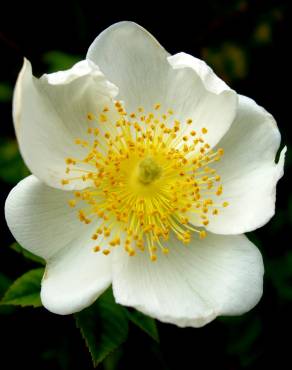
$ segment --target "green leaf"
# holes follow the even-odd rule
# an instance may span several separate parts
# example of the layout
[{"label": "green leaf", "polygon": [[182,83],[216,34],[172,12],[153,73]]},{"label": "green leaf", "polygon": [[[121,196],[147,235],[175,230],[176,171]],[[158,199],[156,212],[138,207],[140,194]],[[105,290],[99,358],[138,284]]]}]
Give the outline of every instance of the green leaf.
[{"label": "green leaf", "polygon": [[0,102],[6,103],[11,101],[13,93],[13,89],[12,86],[4,82],[1,82],[0,85]]},{"label": "green leaf", "polygon": [[128,318],[137,326],[145,332],[153,339],[157,342],[159,343],[159,336],[155,320],[151,318],[136,310],[127,310]]},{"label": "green leaf", "polygon": [[43,265],[45,265],[45,260],[40,257],[35,255],[32,253],[28,251],[22,247],[16,242],[11,245],[10,244],[10,248],[19,253],[24,257],[28,259]]},{"label": "green leaf", "polygon": [[2,296],[6,291],[11,284],[11,280],[5,275],[1,272],[0,273],[0,297],[2,297]]},{"label": "green leaf", "polygon": [[94,367],[100,363],[111,353],[119,347],[122,343],[126,341],[128,333],[128,321],[125,309],[121,306],[115,303],[111,289],[109,289],[91,306],[79,313],[75,314],[76,326],[79,328],[91,355]]},{"label": "green leaf", "polygon": [[[7,276],[0,272],[0,300],[4,294],[7,290],[9,286],[10,286],[12,282],[10,278],[7,277]],[[0,306],[0,315],[6,314],[10,315],[9,314],[13,313],[13,312],[15,308],[11,306]]]},{"label": "green leaf", "polygon": [[0,169],[1,167],[0,175],[0,179],[6,183],[15,184],[25,177],[29,175],[29,172],[24,163],[20,155],[17,144],[16,140],[11,139],[7,138],[0,138]]},{"label": "green leaf", "polygon": [[116,370],[120,367],[118,367],[120,361],[123,356],[123,348],[121,347],[119,347],[107,356],[104,360],[102,364],[103,368],[103,370]]},{"label": "green leaf", "polygon": [[43,55],[43,59],[46,64],[47,64],[49,71],[50,72],[54,72],[71,68],[74,64],[81,60],[82,58],[77,56],[68,54],[60,51],[54,50],[52,51],[47,52]]},{"label": "green leaf", "polygon": [[39,268],[30,271],[26,273],[13,282],[6,292],[0,303],[2,305],[9,305],[20,306],[24,307],[29,306],[38,307],[42,306],[40,298],[40,293],[41,283],[42,277],[44,273],[44,268]]}]

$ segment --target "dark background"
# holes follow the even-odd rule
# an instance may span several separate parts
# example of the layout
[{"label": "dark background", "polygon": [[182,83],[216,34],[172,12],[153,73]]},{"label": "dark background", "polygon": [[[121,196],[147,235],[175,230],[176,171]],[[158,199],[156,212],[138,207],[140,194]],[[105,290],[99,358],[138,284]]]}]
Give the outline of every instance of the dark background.
[{"label": "dark background", "polygon": [[[132,5],[92,1],[76,1],[15,2],[6,0],[6,5],[1,5],[0,26],[0,187],[1,210],[9,190],[28,173],[19,156],[14,136],[11,114],[11,99],[14,84],[24,55],[31,61],[36,75],[69,67],[77,60],[84,58],[88,47],[98,33],[113,23],[122,20],[135,21],[150,31],[170,53],[184,51],[206,60],[221,78],[237,91],[251,97],[273,114],[277,121],[282,135],[282,143],[288,146],[285,176],[278,185],[276,215],[269,224],[249,235],[263,253],[266,268],[264,294],[259,306],[239,318],[219,318],[202,329],[180,329],[174,326],[158,323],[161,342],[159,346],[136,328],[131,327],[128,342],[101,366],[106,370],[123,369],[207,369],[212,368],[228,370],[249,369],[272,367],[279,369],[290,368],[292,293],[292,254],[291,245],[292,207],[291,180],[289,174],[291,167],[291,92],[287,92],[291,61],[288,55],[291,45],[288,24],[288,1],[215,1],[193,2],[191,7],[185,1],[161,6],[138,2]],[[0,349],[1,367],[11,369],[17,368],[63,370],[92,368],[89,356],[72,318],[54,315],[41,308],[37,309],[1,307],[0,312]],[[0,277],[0,296],[4,292],[10,282],[35,265],[10,249],[13,238],[6,227],[4,217],[1,212]]]}]

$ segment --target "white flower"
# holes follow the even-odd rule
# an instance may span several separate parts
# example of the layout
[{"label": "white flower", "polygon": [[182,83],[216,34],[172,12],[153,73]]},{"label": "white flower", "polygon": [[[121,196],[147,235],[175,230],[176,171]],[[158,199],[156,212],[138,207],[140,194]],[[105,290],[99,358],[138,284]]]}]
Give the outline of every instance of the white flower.
[{"label": "white flower", "polygon": [[271,115],[249,98],[236,94],[202,61],[184,53],[170,56],[147,31],[134,23],[122,22],[112,26],[99,35],[90,47],[86,58],[69,70],[42,76],[39,80],[33,77],[30,63],[25,60],[15,88],[13,111],[16,133],[23,158],[33,174],[19,183],[9,194],[6,204],[6,219],[13,234],[20,244],[30,251],[46,259],[47,267],[42,283],[41,298],[46,309],[59,314],[67,314],[81,310],[93,302],[112,284],[116,302],[133,307],[155,318],[181,326],[200,327],[220,315],[238,315],[251,309],[262,296],[263,264],[259,250],[242,234],[264,225],[274,215],[276,183],[283,173],[284,149],[277,164],[274,160],[280,144],[280,135],[275,121]]}]

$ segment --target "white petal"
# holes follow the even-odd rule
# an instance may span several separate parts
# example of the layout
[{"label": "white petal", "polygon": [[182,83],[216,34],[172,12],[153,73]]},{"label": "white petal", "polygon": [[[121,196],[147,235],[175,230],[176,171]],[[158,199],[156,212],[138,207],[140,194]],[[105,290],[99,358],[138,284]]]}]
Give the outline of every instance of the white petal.
[{"label": "white petal", "polygon": [[221,234],[238,234],[253,230],[267,223],[275,213],[276,184],[283,174],[284,159],[286,148],[282,150],[279,161],[275,165],[275,159],[280,143],[280,134],[274,119],[270,114],[252,100],[241,95],[237,116],[230,130],[218,145],[226,151],[223,157],[215,166],[222,180],[224,190],[220,201],[229,201],[229,206],[223,209],[219,215],[211,217],[208,229],[213,232]]},{"label": "white petal", "polygon": [[212,147],[218,142],[227,131],[231,125],[236,113],[237,103],[237,94],[226,85],[220,78],[216,76],[212,69],[203,61],[185,53],[179,53],[167,58],[170,64],[176,72],[176,83],[172,86],[173,94],[171,98],[176,102],[177,110],[180,109],[188,113],[189,117],[193,118],[193,124],[189,126],[189,131],[195,130],[200,133],[202,128],[207,128],[208,132],[205,136],[206,142]]},{"label": "white petal", "polygon": [[66,250],[48,262],[45,274],[42,281],[41,298],[43,305],[51,312],[64,315],[77,312],[91,305],[111,284],[111,256],[106,256],[101,253],[94,253],[87,240],[83,237],[78,239],[75,243]]},{"label": "white petal", "polygon": [[50,258],[60,251],[63,247],[72,243],[84,230],[85,234],[89,229],[77,219],[77,209],[69,207],[67,201],[74,198],[73,192],[67,192],[48,187],[33,176],[29,176],[17,184],[11,191],[6,201],[5,208],[5,212],[6,220],[11,231],[15,238],[23,247],[36,254],[46,259]]},{"label": "white petal", "polygon": [[204,83],[206,89],[216,94],[219,94],[225,91],[230,91],[230,89],[226,83],[217,76],[214,72],[204,61],[183,52],[180,52],[168,58],[169,63],[176,69],[185,68],[189,68],[195,71],[200,77]]},{"label": "white petal", "polygon": [[168,54],[162,47],[146,30],[134,23],[130,22],[119,22],[109,27],[98,36],[91,45],[88,51],[87,58],[98,64],[101,70],[107,77],[111,81],[119,87],[119,98],[125,102],[127,110],[134,111],[142,105],[148,111],[153,109],[153,105],[160,102],[164,95],[161,95],[161,84],[170,67],[167,61]]},{"label": "white petal", "polygon": [[121,250],[115,250],[113,269],[113,289],[116,301],[123,305],[134,307],[144,313],[165,322],[172,323],[182,327],[188,326],[199,327],[204,325],[219,315],[235,315],[244,313],[256,305],[262,294],[263,272],[263,265],[262,258],[258,250],[244,235],[234,236],[221,236],[209,233],[205,240],[195,240],[187,247],[173,240],[169,244],[169,255],[159,255],[155,263],[151,262],[147,253],[140,253],[134,257],[130,257]]},{"label": "white petal", "polygon": [[91,236],[98,225],[84,225],[77,219],[76,210],[68,206],[67,201],[72,198],[72,193],[50,188],[39,181],[33,175],[23,180],[10,192],[5,205],[5,215],[9,227],[18,242],[26,249],[46,259],[48,263],[45,276],[43,280],[41,296],[44,306],[51,311],[60,314],[66,314],[78,311],[92,303],[111,283],[111,269],[110,258],[92,251],[94,245]]},{"label": "white petal", "polygon": [[[65,158],[74,156],[84,158],[86,154],[83,149],[75,144],[75,138],[85,139],[88,126],[87,114],[96,112],[98,108],[103,109],[106,103],[118,93],[117,88],[108,82],[95,64],[89,61],[82,61],[78,63],[69,70],[42,76],[40,80],[33,77],[30,63],[25,58],[23,67],[19,75],[14,93],[13,106],[14,123],[21,153],[30,171],[47,184],[54,187],[61,187],[61,180],[64,176],[65,170]],[[85,187],[85,183],[74,181],[71,186],[67,186],[66,189]]]},{"label": "white petal", "polygon": [[98,36],[88,50],[87,58],[94,61],[101,69],[108,79],[119,87],[119,98],[124,101],[127,110],[136,111],[139,106],[143,106],[147,112],[153,111],[153,106],[161,102],[161,111],[167,112],[171,108],[174,112],[171,120],[177,119],[183,122],[190,118],[193,119],[193,125],[186,126],[186,130],[199,130],[205,126],[208,130],[207,141],[212,146],[216,144],[228,129],[231,124],[236,112],[237,98],[236,93],[230,89],[201,61],[188,55],[181,53],[171,57],[146,30],[134,23],[128,22],[121,22],[110,27]]}]

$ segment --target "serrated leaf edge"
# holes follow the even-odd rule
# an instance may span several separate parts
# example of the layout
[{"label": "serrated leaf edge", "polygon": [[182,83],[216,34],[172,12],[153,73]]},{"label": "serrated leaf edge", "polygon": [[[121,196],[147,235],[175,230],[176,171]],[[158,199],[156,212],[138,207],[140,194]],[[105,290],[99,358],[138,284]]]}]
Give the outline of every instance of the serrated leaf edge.
[{"label": "serrated leaf edge", "polygon": [[13,300],[9,300],[5,302],[6,297],[10,290],[11,289],[18,283],[20,279],[22,279],[24,275],[30,272],[38,270],[44,270],[44,268],[38,268],[28,271],[16,279],[9,287],[0,301],[0,305],[4,306],[5,305],[10,305],[24,307],[33,307],[35,308],[42,307],[42,305],[26,304],[27,305],[11,303],[13,302]]}]

